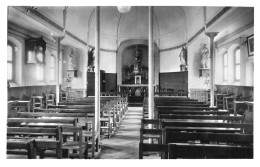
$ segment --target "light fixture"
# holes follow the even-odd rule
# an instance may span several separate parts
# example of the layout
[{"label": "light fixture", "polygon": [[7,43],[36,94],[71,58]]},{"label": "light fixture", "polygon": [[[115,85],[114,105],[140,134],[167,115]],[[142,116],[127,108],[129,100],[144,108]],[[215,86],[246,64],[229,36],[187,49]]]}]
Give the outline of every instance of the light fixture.
[{"label": "light fixture", "polygon": [[132,6],[117,6],[119,12],[122,13],[126,13],[130,11],[131,7]]}]

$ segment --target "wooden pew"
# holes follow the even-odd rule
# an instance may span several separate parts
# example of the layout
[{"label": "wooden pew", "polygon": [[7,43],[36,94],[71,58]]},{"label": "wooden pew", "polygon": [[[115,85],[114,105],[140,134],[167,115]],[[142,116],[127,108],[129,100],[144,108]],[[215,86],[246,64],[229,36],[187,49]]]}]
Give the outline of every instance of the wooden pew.
[{"label": "wooden pew", "polygon": [[[60,119],[62,118],[57,119],[49,118],[44,118],[40,119],[36,118],[9,118],[7,121],[8,124],[16,123],[17,126],[30,127],[37,127],[52,128],[59,127],[59,126],[63,129],[61,130],[63,138],[62,146],[62,150],[66,149],[67,150],[75,150],[75,149],[79,150],[79,158],[83,158],[83,151],[87,156],[88,152],[85,152],[85,145],[88,143],[83,143],[82,140],[82,128],[77,126],[78,119],[73,118]],[[67,141],[67,138],[68,134],[73,137],[73,141]],[[68,153],[67,151],[66,157],[68,157]],[[42,152],[42,156],[44,155]],[[63,156],[65,155],[64,153]]]},{"label": "wooden pew", "polygon": [[[12,154],[16,153],[14,151],[10,151],[10,150],[21,149],[25,149],[26,151],[26,152],[28,159],[36,159],[36,148],[32,145],[34,144],[34,140],[32,139],[7,139],[7,154]],[[21,150],[20,152],[19,150],[19,154],[22,154]]]},{"label": "wooden pew", "polygon": [[166,100],[155,100],[155,104],[161,106],[172,106],[177,105],[178,107],[178,104],[192,104],[199,105],[199,104],[203,105],[203,104],[208,106],[210,105],[203,103],[205,102],[201,102],[193,100],[168,100],[170,101]]},{"label": "wooden pew", "polygon": [[[86,160],[88,156],[88,146],[87,148],[88,143],[84,143],[83,140],[83,134],[82,127],[70,126],[63,126],[62,129],[62,133],[65,137],[65,141],[63,141],[62,148],[62,149],[71,150],[78,150],[79,153],[78,154],[80,159],[83,158],[83,152]],[[68,135],[70,136],[73,135],[74,137],[73,141],[68,141],[66,140]],[[68,152],[66,152],[66,157],[68,157]],[[74,135],[77,134],[79,135]]]},{"label": "wooden pew", "polygon": [[190,97],[184,96],[155,96],[154,99],[157,100],[165,100],[163,101],[169,100],[167,101],[172,100],[185,100],[198,101],[196,100],[188,98]]},{"label": "wooden pew", "polygon": [[158,111],[167,110],[173,111],[174,110],[179,110],[194,111],[192,110],[199,111],[197,110],[203,111],[201,110],[208,111],[216,111],[219,109],[215,107],[199,107],[195,106],[197,107],[193,106],[158,106],[157,109],[158,107]]},{"label": "wooden pew", "polygon": [[180,121],[176,121],[162,120],[161,123],[161,128],[168,128],[175,129],[179,127],[181,128],[178,130],[187,131],[194,130],[191,128],[202,129],[214,129],[218,130],[225,129],[231,129],[229,128],[240,130],[241,133],[244,133],[246,129],[253,129],[253,124],[245,123],[228,123],[210,122],[196,122]]},{"label": "wooden pew", "polygon": [[107,135],[109,139],[111,135],[111,134],[116,126],[116,116],[114,104],[113,103],[111,104],[106,104],[106,106],[104,106],[108,109],[101,111],[100,118],[100,132],[102,132],[106,130],[108,135]]},{"label": "wooden pew", "polygon": [[[22,117],[37,117],[35,118],[44,117],[61,117],[68,118],[66,117],[74,118],[78,118],[79,120],[78,126],[83,126],[87,127],[85,129],[87,130],[83,130],[83,137],[87,138],[91,138],[91,142],[92,142],[91,146],[92,150],[92,158],[94,158],[94,155],[95,147],[97,152],[99,142],[98,139],[98,134],[93,130],[94,126],[94,118],[90,118],[88,117],[88,113],[57,113],[39,112],[31,113],[19,112],[18,115]],[[90,132],[89,129],[90,129],[88,124],[90,124],[92,125],[92,129]],[[86,145],[86,150],[88,149],[88,145]],[[81,122],[80,120],[83,118],[83,119]],[[95,141],[96,141],[96,145],[95,146]],[[52,109],[50,110],[54,110],[56,109]],[[87,142],[88,144],[88,139]]]},{"label": "wooden pew", "polygon": [[87,109],[91,110],[95,109],[95,106],[91,104],[87,105],[86,104],[82,105],[84,104],[80,105],[74,105],[68,104],[66,105],[50,105],[49,104],[48,109],[54,108],[59,109]]},{"label": "wooden pew", "polygon": [[168,159],[168,144],[151,144],[143,143],[139,142],[139,159],[143,159],[143,154],[146,152],[155,152],[160,153],[162,154],[161,158],[164,159]]},{"label": "wooden pew", "polygon": [[191,102],[193,103],[189,102],[185,102],[182,101],[178,102],[166,102],[168,103],[164,102],[158,102],[154,104],[158,107],[161,106],[185,106],[189,107],[187,106],[200,107],[209,107],[209,105],[207,104],[203,104],[196,102],[197,103]]},{"label": "wooden pew", "polygon": [[218,142],[216,143],[234,144],[244,146],[252,146],[253,144],[253,134],[230,133],[219,133],[199,132],[181,132],[171,131],[171,129],[164,128],[166,129],[162,132],[163,134],[163,140],[164,138],[163,144],[174,143],[188,143],[196,141],[202,143],[212,143]]},{"label": "wooden pew", "polygon": [[[48,128],[28,127],[7,127],[7,135],[8,139],[16,138],[15,136],[39,136],[55,136],[55,139],[57,140],[48,139],[44,139],[32,138],[34,143],[35,144],[33,144],[36,149],[56,149],[56,156],[58,159],[62,158],[62,136],[61,129],[60,127],[54,128]],[[14,152],[10,151],[6,153],[15,153],[17,154],[19,152]]]},{"label": "wooden pew", "polygon": [[[111,107],[107,107],[109,106],[115,104],[113,103],[118,103],[118,100],[111,100],[105,104],[100,110],[101,112],[100,122],[101,124],[100,128],[101,132],[104,130],[106,130],[108,134],[108,138],[109,138],[113,130],[116,126],[116,119],[117,117],[119,121],[119,112],[115,111],[116,107],[115,106]],[[93,113],[92,113],[88,115],[89,117],[92,116],[94,117],[94,112],[95,109],[93,105],[70,105],[69,103],[65,105],[53,106],[51,107],[54,108],[60,108],[64,109],[58,112],[62,112],[67,113],[73,112],[84,113],[93,111]],[[54,110],[48,109],[50,110],[37,110],[41,112],[44,111],[59,111],[55,109]],[[120,108],[117,108],[117,110],[120,110]],[[113,112],[112,113],[112,114],[109,113]],[[75,109],[74,111],[72,110]]]},{"label": "wooden pew", "polygon": [[170,159],[183,158],[193,158],[191,159],[198,158],[209,158],[207,159],[219,158],[224,159],[222,158],[233,159],[238,159],[247,158],[252,159],[253,157],[253,147],[244,147],[228,145],[223,145],[201,144],[195,144],[180,143],[176,144],[169,144],[169,157]]},{"label": "wooden pew", "polygon": [[13,125],[15,123],[16,128],[18,126],[36,127],[49,127],[66,126],[77,126],[77,124],[78,120],[73,118],[60,119],[46,118],[39,119],[33,118],[8,118],[7,120],[7,124],[9,127]]},{"label": "wooden pew", "polygon": [[60,108],[56,109],[58,108],[52,108],[48,109],[35,109],[35,113],[40,112],[49,112],[56,113],[54,112],[59,113],[90,113],[88,114],[94,113],[94,110],[92,109],[86,109],[82,108],[84,109],[67,108],[63,108],[59,109]]},{"label": "wooden pew", "polygon": [[170,115],[210,115],[208,116],[213,115],[218,116],[222,115],[224,116],[228,116],[232,113],[229,111],[191,111],[179,110],[171,111],[165,110],[163,111],[158,111],[157,116],[157,118],[161,119],[162,117],[160,116],[163,116],[163,118],[167,118],[167,116],[168,114],[170,118]]},{"label": "wooden pew", "polygon": [[235,116],[219,115],[191,115],[175,114],[161,114],[160,117],[162,119],[169,119],[186,120],[222,120],[223,122],[227,121],[230,122],[228,121],[235,122],[240,122],[240,123],[244,122],[244,117],[242,116]]},{"label": "wooden pew", "polygon": [[[119,123],[123,115],[124,110],[123,107],[125,107],[125,103],[123,106],[122,100],[123,102],[123,98],[118,98],[114,100],[111,100],[104,105],[103,106],[100,110],[101,112],[100,122],[101,124],[100,128],[101,132],[106,131],[107,131],[108,135],[109,138],[113,130],[116,126],[116,123]],[[93,111],[94,113],[94,105],[85,104],[77,105],[71,105],[70,103],[66,103],[66,105],[52,106],[52,108],[56,108],[69,109],[83,109],[87,111]],[[85,112],[83,111],[81,111],[77,110],[77,111],[81,112]],[[115,106],[112,105],[115,104],[117,105]],[[69,111],[64,111],[67,112],[71,112]],[[108,107],[111,106],[112,106],[114,107]],[[111,113],[113,114],[110,114]],[[94,117],[94,114],[93,115]]]}]

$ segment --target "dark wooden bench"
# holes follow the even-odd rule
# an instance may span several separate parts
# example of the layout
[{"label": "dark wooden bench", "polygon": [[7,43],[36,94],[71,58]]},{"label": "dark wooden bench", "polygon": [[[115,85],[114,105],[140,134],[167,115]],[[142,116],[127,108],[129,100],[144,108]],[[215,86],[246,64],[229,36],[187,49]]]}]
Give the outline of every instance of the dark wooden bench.
[{"label": "dark wooden bench", "polygon": [[[90,118],[88,117],[88,113],[56,113],[50,112],[52,113],[44,112],[39,112],[31,113],[23,112],[19,112],[18,115],[22,117],[27,117],[32,118],[37,117],[35,118],[44,117],[61,117],[68,118],[68,117],[72,118],[76,118],[79,120],[78,125],[79,126],[83,126],[84,128],[83,132],[83,137],[87,138],[87,141],[85,142],[90,143],[91,141],[92,154],[92,158],[94,158],[94,152],[96,147],[96,151],[98,151],[99,144],[98,135],[93,129],[94,129],[94,118]],[[86,145],[86,150],[88,150],[88,145]],[[56,109],[52,109],[50,110],[54,110]],[[92,125],[92,129],[91,127]]]},{"label": "dark wooden bench", "polygon": [[46,118],[42,119],[30,118],[8,118],[7,120],[7,124],[10,128],[10,126],[20,127],[18,126],[36,127],[49,127],[66,126],[77,126],[77,124],[78,120],[73,118],[59,119],[54,119]]},{"label": "dark wooden bench", "polygon": [[61,109],[85,109],[94,110],[95,108],[95,106],[91,104],[92,105],[84,105],[86,104],[82,105],[75,105],[67,104],[65,105],[48,105],[48,109],[54,108]]},{"label": "dark wooden bench", "polygon": [[[94,111],[95,109],[93,105],[75,105],[65,104],[67,105],[50,106],[50,109],[41,109],[34,111],[37,112],[51,112],[68,113],[89,113],[88,116],[89,117],[94,117]],[[100,109],[101,114],[100,115],[100,122],[101,124],[100,129],[102,132],[104,128],[107,131],[108,137],[109,138],[113,130],[111,123],[114,125],[115,125],[115,118],[119,117],[120,116],[115,116],[115,107],[111,109],[111,107],[107,107],[108,105],[108,103],[113,103],[110,101]],[[110,118],[112,117],[104,116],[104,113],[108,113],[110,116],[110,114],[111,110],[113,112],[111,115],[113,116],[111,120]]]},{"label": "dark wooden bench", "polygon": [[49,109],[35,109],[35,113],[39,112],[54,113],[80,113],[89,114],[89,116],[93,116],[94,110],[95,109],[72,109],[74,108],[67,109],[63,109],[65,108],[59,109],[51,108]]},{"label": "dark wooden bench", "polygon": [[244,117],[242,116],[235,116],[219,115],[191,115],[175,114],[161,114],[160,117],[162,119],[170,119],[187,120],[222,120],[224,123],[224,121],[239,122],[241,123],[244,122]]},{"label": "dark wooden bench", "polygon": [[190,97],[184,96],[155,96],[154,99],[157,100],[195,100],[193,99],[188,98]]},{"label": "dark wooden bench", "polygon": [[[34,140],[32,139],[7,139],[7,154],[15,154],[20,153],[18,154],[22,154],[24,153],[20,150],[23,149],[21,150],[25,150],[27,151],[23,154],[26,154],[29,160],[30,159],[36,159],[36,148],[34,146]],[[19,149],[19,151],[14,151],[17,149]]]},{"label": "dark wooden bench", "polygon": [[[34,144],[35,149],[45,150],[46,149],[55,149],[56,151],[56,156],[58,159],[62,158],[62,138],[61,127],[51,128],[28,127],[7,127],[7,136],[8,140],[11,139],[24,139],[24,137],[30,137]],[[55,139],[40,139],[34,137],[38,137],[39,136],[54,136]],[[15,151],[7,151],[7,153],[11,154],[16,153],[14,154],[19,154],[19,152]],[[42,154],[40,154],[41,159],[42,158]],[[19,136],[23,136],[22,138]]]},{"label": "dark wooden bench", "polygon": [[169,100],[171,101],[164,100],[166,101],[161,100],[157,100],[157,102],[155,99],[155,104],[161,106],[159,105],[164,106],[172,106],[180,104],[193,104],[197,105],[201,104],[202,105],[204,104],[208,106],[208,105],[203,102],[201,102],[194,100],[176,100],[178,101],[174,100]]},{"label": "dark wooden bench", "polygon": [[253,134],[230,133],[219,133],[199,132],[181,132],[171,131],[171,129],[164,128],[166,129],[162,132],[163,134],[163,140],[164,138],[163,144],[176,143],[190,143],[190,142],[194,143],[195,141],[198,142],[206,144],[218,142],[216,143],[233,144],[244,146],[252,146],[253,144]]},{"label": "dark wooden bench", "polygon": [[209,105],[207,104],[191,103],[186,103],[182,102],[176,103],[178,102],[173,103],[169,102],[171,103],[166,103],[162,102],[164,103],[155,103],[155,104],[157,107],[162,106],[168,106],[166,107],[170,106],[168,107],[173,106],[185,106],[190,107],[188,106],[197,107],[209,107]]},{"label": "dark wooden bench", "polygon": [[206,107],[190,106],[157,106],[158,110],[158,111],[167,110],[171,111],[176,110],[180,110],[191,111],[195,110],[193,111],[199,111],[197,110],[204,111],[216,111],[219,109],[215,107]]},{"label": "dark wooden bench", "polygon": [[161,153],[161,158],[164,159],[168,159],[168,144],[150,144],[139,142],[139,159],[143,159],[143,154],[147,152],[152,152]]},{"label": "dark wooden bench", "polygon": [[[39,119],[37,118],[9,118],[7,121],[8,124],[11,124],[16,123],[17,126],[21,127],[36,127],[53,128],[61,126],[62,130],[61,129],[63,140],[62,144],[63,156],[64,157],[68,157],[68,151],[69,149],[78,150],[79,154],[78,153],[79,158],[83,158],[83,154],[84,152],[86,158],[88,154],[87,150],[85,150],[86,146],[88,143],[83,143],[82,140],[82,128],[77,126],[78,120],[79,119],[71,118],[62,118],[64,119],[58,118],[60,119],[44,118]],[[67,136],[73,136],[73,141],[67,141]],[[68,150],[64,154],[65,151],[63,150]],[[42,153],[42,156],[44,156],[44,153]]]},{"label": "dark wooden bench", "polygon": [[243,133],[248,129],[252,130],[253,128],[253,124],[245,123],[228,123],[210,122],[207,121],[203,122],[196,121],[198,122],[178,121],[173,121],[165,120],[167,121],[162,120],[161,123],[161,128],[174,128],[179,127],[183,128],[183,132],[185,130],[189,130],[189,128],[194,128],[201,129],[205,128],[206,129],[226,129],[232,128],[233,129],[240,129],[240,132]]},{"label": "dark wooden bench", "polygon": [[217,159],[215,158],[221,159],[225,158],[226,159],[240,159],[245,158],[252,159],[253,157],[253,147],[244,147],[229,145],[221,145],[215,144],[217,145],[207,144],[194,144],[180,143],[178,144],[169,144],[169,157],[170,159],[183,158],[187,158],[191,159],[198,158]]},{"label": "dark wooden bench", "polygon": [[165,110],[163,111],[158,111],[158,118],[161,118],[161,115],[164,115],[163,117],[165,118],[166,116],[165,115],[177,115],[175,114],[182,115],[225,115],[227,116],[231,114],[231,112],[229,111],[194,111],[178,110],[173,111]]}]

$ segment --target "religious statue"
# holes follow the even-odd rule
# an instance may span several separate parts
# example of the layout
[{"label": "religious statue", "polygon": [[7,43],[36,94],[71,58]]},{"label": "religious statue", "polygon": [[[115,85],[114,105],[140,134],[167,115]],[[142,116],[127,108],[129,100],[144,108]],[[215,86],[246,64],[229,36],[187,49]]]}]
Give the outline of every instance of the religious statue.
[{"label": "religious statue", "polygon": [[210,68],[209,62],[210,63],[209,51],[207,47],[205,46],[208,44],[202,44],[201,47],[201,68]]},{"label": "religious statue", "polygon": [[74,53],[73,49],[71,47],[70,52],[68,58],[69,56],[68,69],[69,70],[74,70],[75,65],[74,65],[73,61]]},{"label": "religious statue", "polygon": [[141,61],[142,55],[141,50],[137,49],[135,54],[134,65],[134,73],[137,73],[135,74],[139,73],[139,72],[141,65]]},{"label": "religious statue", "polygon": [[179,56],[180,58],[181,65],[185,66],[184,65],[186,66],[187,64],[187,47],[185,46],[183,46],[181,52]]},{"label": "religious statue", "polygon": [[93,72],[94,70],[94,48],[90,49],[88,51],[88,70],[89,72]]}]

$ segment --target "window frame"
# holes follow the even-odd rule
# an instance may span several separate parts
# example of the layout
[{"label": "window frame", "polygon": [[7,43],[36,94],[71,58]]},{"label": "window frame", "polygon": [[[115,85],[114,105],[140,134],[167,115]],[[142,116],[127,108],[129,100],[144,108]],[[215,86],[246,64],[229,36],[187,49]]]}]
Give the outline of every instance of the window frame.
[{"label": "window frame", "polygon": [[7,59],[7,64],[10,63],[12,63],[12,78],[10,79],[9,80],[7,75],[7,79],[10,83],[10,81],[14,81],[15,79],[15,51],[16,45],[10,41],[8,39],[7,48],[9,45],[12,49],[12,61],[8,61]]}]

